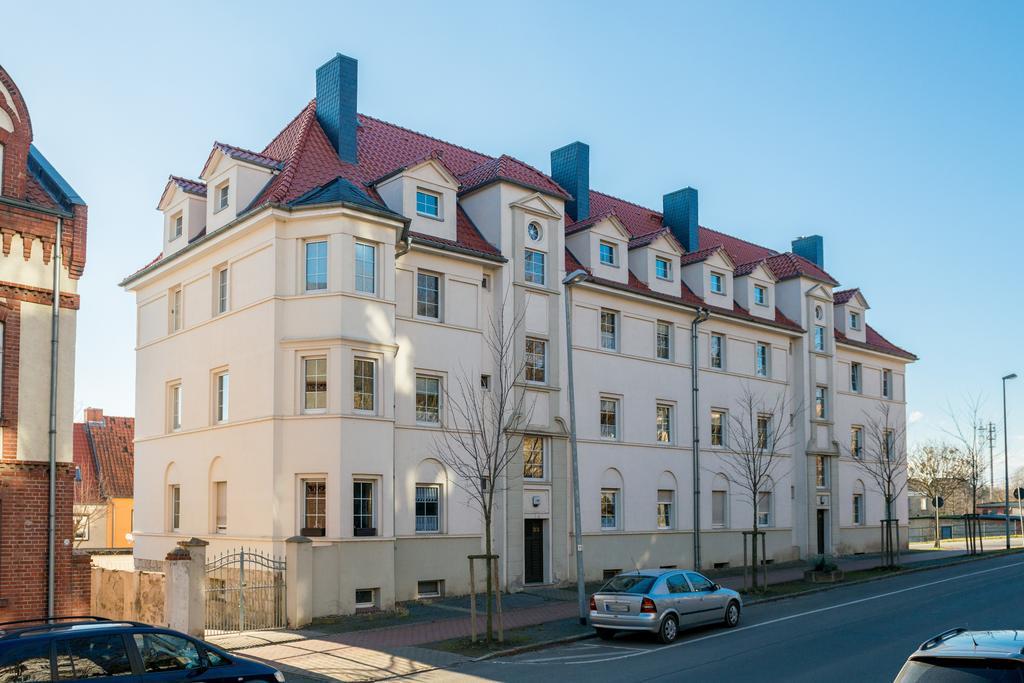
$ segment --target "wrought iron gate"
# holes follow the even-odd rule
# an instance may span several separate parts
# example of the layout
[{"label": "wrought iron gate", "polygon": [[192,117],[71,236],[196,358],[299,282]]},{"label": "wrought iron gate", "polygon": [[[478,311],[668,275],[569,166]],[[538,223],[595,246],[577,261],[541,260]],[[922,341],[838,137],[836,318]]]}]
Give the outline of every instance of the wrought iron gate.
[{"label": "wrought iron gate", "polygon": [[285,575],[286,563],[284,559],[245,548],[215,556],[206,565],[205,613],[206,633],[228,632],[280,628],[286,627],[286,592]]}]

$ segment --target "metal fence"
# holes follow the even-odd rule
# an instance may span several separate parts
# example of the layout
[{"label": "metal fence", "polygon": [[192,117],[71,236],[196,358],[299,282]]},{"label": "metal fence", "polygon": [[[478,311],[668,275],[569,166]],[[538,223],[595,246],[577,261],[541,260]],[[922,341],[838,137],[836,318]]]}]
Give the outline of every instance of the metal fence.
[{"label": "metal fence", "polygon": [[216,633],[281,628],[286,627],[286,590],[285,575],[286,563],[284,559],[245,548],[215,556],[206,565],[205,613],[207,634]]}]

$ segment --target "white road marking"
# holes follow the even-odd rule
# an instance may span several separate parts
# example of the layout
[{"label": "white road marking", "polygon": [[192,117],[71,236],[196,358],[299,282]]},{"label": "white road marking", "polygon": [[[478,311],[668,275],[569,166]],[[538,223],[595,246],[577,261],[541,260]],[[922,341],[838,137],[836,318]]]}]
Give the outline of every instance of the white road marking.
[{"label": "white road marking", "polygon": [[[621,660],[696,643],[803,617],[843,608],[953,581],[1016,567],[1024,566],[1024,561],[958,575],[841,603],[781,617],[758,623],[722,631],[668,645],[655,648],[632,648],[638,651],[619,655],[581,661],[565,661],[566,665],[595,664]],[[514,664],[541,663],[535,660],[518,661],[507,661],[502,663]],[[577,659],[580,654],[569,659]],[[615,647],[613,646],[594,646],[598,647]],[[549,662],[557,658],[549,658]]]}]

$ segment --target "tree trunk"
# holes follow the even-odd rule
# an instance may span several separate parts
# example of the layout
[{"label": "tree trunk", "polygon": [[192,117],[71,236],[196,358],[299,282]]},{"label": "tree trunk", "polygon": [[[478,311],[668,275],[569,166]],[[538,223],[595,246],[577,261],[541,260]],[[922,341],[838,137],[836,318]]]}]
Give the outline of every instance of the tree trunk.
[{"label": "tree trunk", "polygon": [[492,550],[491,519],[491,515],[488,511],[485,515],[485,554],[488,558],[485,560],[486,570],[486,642],[490,644],[493,640],[493,616],[492,607],[494,586],[493,585],[492,570],[493,564],[491,560]]},{"label": "tree trunk", "polygon": [[758,530],[756,506],[755,508],[754,521],[752,527],[753,534],[752,535],[752,587],[754,591],[758,591],[758,536],[757,534]]}]

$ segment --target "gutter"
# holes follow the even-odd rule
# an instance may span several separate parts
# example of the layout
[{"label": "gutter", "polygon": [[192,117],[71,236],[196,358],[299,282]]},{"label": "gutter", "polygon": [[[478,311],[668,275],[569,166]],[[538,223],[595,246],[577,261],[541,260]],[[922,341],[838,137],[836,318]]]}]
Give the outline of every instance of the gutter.
[{"label": "gutter", "polygon": [[60,281],[63,219],[58,217],[53,259],[52,309],[51,316],[51,345],[49,401],[49,432],[48,436],[49,456],[49,477],[47,571],[47,617],[54,618],[55,592],[56,516],[56,479],[57,475],[56,458],[58,369],[59,351]]},{"label": "gutter", "polygon": [[693,492],[694,569],[698,572],[701,568],[700,515],[700,475],[699,452],[700,439],[699,434],[699,385],[698,326],[710,317],[709,311],[702,307],[697,309],[697,313],[691,324],[691,360],[692,424],[692,460]]},{"label": "gutter", "polygon": [[5,196],[0,196],[0,204],[6,204],[14,207],[51,215],[60,218],[72,218],[73,214],[67,211],[51,208]]}]

